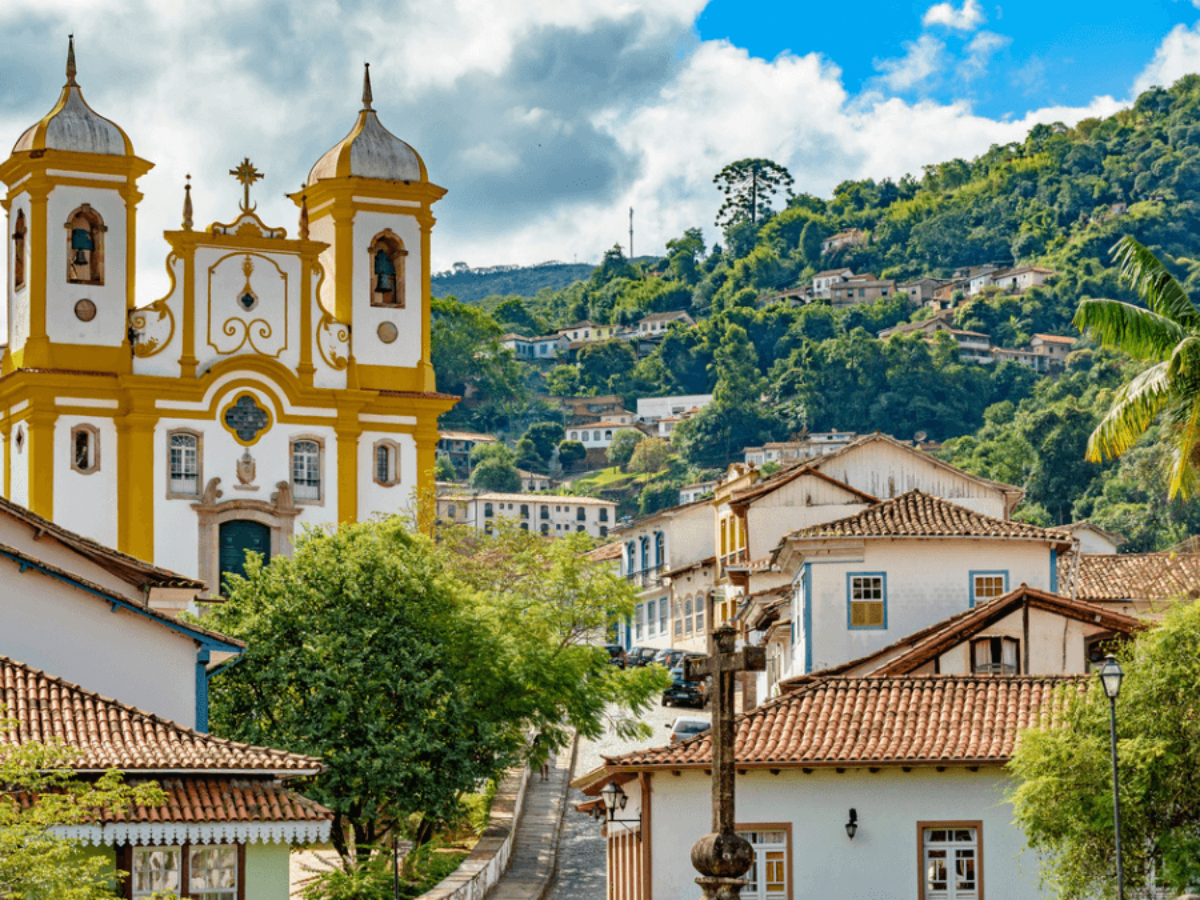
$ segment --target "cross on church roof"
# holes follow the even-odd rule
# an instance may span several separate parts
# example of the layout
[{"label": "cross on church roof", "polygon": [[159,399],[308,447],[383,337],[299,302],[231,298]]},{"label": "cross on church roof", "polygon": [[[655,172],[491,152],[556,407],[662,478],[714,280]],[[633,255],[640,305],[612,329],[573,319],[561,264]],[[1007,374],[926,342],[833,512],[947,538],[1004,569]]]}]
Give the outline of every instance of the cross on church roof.
[{"label": "cross on church roof", "polygon": [[250,202],[250,186],[264,177],[255,167],[247,157],[236,168],[229,170],[229,174],[235,177],[237,181],[244,186],[244,200],[241,208],[243,212],[252,212],[254,208]]}]

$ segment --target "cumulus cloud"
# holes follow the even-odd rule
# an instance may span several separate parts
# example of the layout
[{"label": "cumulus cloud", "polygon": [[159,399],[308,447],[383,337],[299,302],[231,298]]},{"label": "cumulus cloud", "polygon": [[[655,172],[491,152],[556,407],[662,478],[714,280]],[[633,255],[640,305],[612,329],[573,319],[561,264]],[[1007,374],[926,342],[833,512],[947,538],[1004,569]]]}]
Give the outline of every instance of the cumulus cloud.
[{"label": "cumulus cloud", "polygon": [[922,18],[922,23],[925,27],[942,26],[956,31],[969,32],[977,28],[984,23],[986,19],[978,0],[965,0],[962,6],[956,9],[951,2],[940,2],[928,8]]},{"label": "cumulus cloud", "polygon": [[876,70],[881,72],[881,81],[892,91],[902,92],[917,86],[926,81],[941,67],[945,45],[927,33],[914,42],[907,42],[903,45],[906,51],[904,56],[896,59],[878,60],[874,62]]},{"label": "cumulus cloud", "polygon": [[1153,59],[1135,81],[1135,93],[1139,93],[1154,85],[1168,87],[1185,74],[1200,72],[1200,22],[1189,28],[1182,24],[1178,25],[1166,36],[1157,49]]},{"label": "cumulus cloud", "polygon": [[995,54],[1009,45],[1013,40],[1009,37],[984,30],[975,34],[965,47],[965,57],[958,67],[959,75],[968,80],[976,78],[985,73],[992,58]]}]

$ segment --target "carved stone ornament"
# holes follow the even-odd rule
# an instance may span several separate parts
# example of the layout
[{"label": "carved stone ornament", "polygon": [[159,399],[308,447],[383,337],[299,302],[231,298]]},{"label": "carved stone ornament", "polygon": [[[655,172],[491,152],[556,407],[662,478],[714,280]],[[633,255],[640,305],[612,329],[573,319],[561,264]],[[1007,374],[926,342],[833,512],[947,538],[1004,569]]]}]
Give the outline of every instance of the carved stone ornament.
[{"label": "carved stone ornament", "polygon": [[290,556],[296,518],[304,511],[295,505],[290,482],[284,481],[278,482],[268,501],[239,497],[221,501],[222,493],[218,488],[221,478],[215,477],[208,481],[200,501],[190,505],[197,515],[198,525],[199,575],[201,581],[210,586],[210,594],[216,595],[220,569],[218,539],[221,524],[235,520],[247,520],[266,525],[271,531],[271,556]]},{"label": "carved stone ornament", "polygon": [[236,464],[236,473],[239,483],[234,490],[251,491],[257,491],[258,487],[253,484],[256,474],[256,463],[247,448]]},{"label": "carved stone ornament", "polygon": [[95,318],[97,311],[97,307],[93,301],[87,298],[78,300],[74,307],[74,312],[77,318],[83,322],[90,322]]},{"label": "carved stone ornament", "polygon": [[388,344],[393,343],[398,337],[398,330],[396,325],[391,322],[383,322],[378,326],[377,333],[379,338],[383,343]]}]

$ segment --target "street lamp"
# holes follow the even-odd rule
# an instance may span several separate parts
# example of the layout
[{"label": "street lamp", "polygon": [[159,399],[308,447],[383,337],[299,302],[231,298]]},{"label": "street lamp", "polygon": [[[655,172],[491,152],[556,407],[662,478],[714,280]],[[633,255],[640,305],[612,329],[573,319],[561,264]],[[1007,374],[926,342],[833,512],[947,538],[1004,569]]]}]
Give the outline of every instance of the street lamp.
[{"label": "street lamp", "polygon": [[1109,654],[1100,670],[1099,675],[1104,691],[1110,702],[1110,736],[1112,760],[1112,771],[1116,860],[1118,888],[1118,900],[1124,900],[1122,854],[1121,847],[1117,741],[1115,706],[1123,677],[1123,672],[1115,657]]},{"label": "street lamp", "polygon": [[855,807],[849,810],[849,818],[845,826],[846,832],[850,840],[853,840],[856,834],[858,827],[858,819]]},{"label": "street lamp", "polygon": [[[617,818],[617,813],[624,810],[628,801],[628,796],[614,779],[599,792],[605,806],[608,823],[633,824],[640,824],[642,818],[640,812],[636,818]],[[637,835],[639,843],[641,840],[641,833],[639,828]]]}]

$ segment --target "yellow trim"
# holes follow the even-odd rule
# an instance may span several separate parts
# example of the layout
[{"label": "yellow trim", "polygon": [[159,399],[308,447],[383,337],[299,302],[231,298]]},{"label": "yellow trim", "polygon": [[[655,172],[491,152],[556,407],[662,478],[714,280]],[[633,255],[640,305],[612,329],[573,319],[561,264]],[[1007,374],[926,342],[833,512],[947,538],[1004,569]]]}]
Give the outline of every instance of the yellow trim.
[{"label": "yellow trim", "polygon": [[358,442],[363,429],[356,419],[339,420],[335,428],[337,451],[338,501],[337,519],[339,523],[356,522],[358,507]]},{"label": "yellow trim", "polygon": [[48,519],[54,519],[54,443],[55,423],[58,417],[57,411],[34,408],[29,411],[27,436],[29,476],[29,508],[34,512]]},{"label": "yellow trim", "polygon": [[159,416],[146,410],[145,403],[137,403],[137,410],[116,419],[118,451],[118,549],[149,562],[154,560],[155,494],[154,436]]},{"label": "yellow trim", "polygon": [[7,418],[0,423],[0,434],[3,438],[4,446],[4,464],[3,481],[4,497],[11,498],[12,493],[12,459],[12,445],[11,438],[12,428],[11,423]]},{"label": "yellow trim", "polygon": [[268,420],[266,425],[256,433],[251,440],[243,440],[226,422],[226,417],[230,409],[234,406],[243,398],[250,398],[257,408],[262,409],[258,402],[260,398],[250,390],[241,390],[222,408],[216,420],[235,440],[238,444],[248,447],[257,443],[273,426],[275,418],[269,409],[263,411],[266,415]]},{"label": "yellow trim", "polygon": [[375,365],[366,365],[359,363],[357,368],[360,385],[365,390],[385,390],[419,392],[425,392],[431,389],[426,387],[422,369],[418,367],[399,367]]}]

